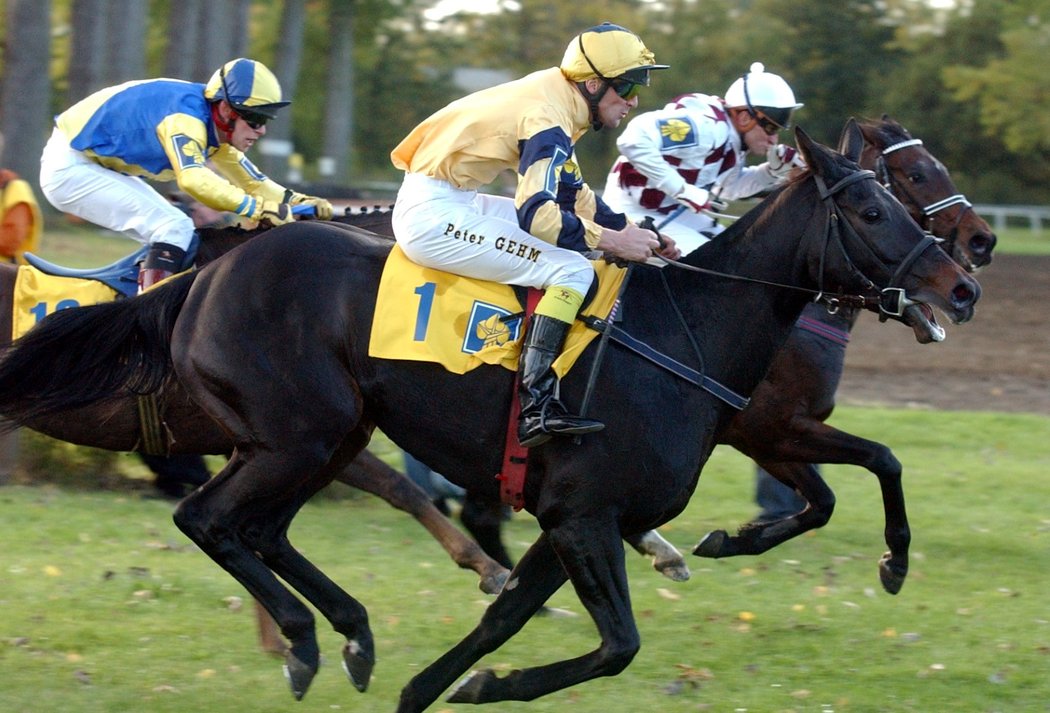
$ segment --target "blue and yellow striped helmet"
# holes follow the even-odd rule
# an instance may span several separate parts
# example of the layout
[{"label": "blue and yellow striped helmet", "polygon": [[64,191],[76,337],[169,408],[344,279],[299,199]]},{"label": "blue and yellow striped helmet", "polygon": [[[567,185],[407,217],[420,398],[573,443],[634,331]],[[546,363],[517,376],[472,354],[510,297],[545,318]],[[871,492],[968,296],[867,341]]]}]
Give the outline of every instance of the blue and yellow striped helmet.
[{"label": "blue and yellow striped helmet", "polygon": [[212,103],[225,99],[238,113],[244,116],[256,115],[268,119],[276,118],[276,110],[288,105],[289,101],[282,101],[281,87],[275,75],[264,65],[260,62],[244,58],[238,58],[228,62],[213,74],[205,89],[205,98]]}]

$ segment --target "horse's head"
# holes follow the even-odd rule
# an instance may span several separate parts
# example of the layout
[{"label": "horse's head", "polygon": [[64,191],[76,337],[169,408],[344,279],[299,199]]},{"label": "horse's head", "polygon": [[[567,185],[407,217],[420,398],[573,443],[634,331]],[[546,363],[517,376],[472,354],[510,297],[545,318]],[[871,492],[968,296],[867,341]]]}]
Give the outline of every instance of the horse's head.
[{"label": "horse's head", "polygon": [[957,189],[944,165],[925,148],[921,140],[913,138],[901,124],[884,115],[880,121],[859,122],[865,145],[859,163],[863,167],[875,170],[878,178],[906,207],[919,225],[945,241],[943,248],[964,268],[972,273],[990,262],[997,239],[989,224],[973,210],[971,204]]},{"label": "horse's head", "polygon": [[971,319],[980,291],[979,285],[941,250],[935,248],[935,240],[923,231],[897,199],[875,180],[873,172],[861,169],[857,164],[863,142],[859,127],[849,124],[843,144],[846,154],[839,153],[814,141],[802,129],[796,129],[796,142],[810,170],[794,184],[812,179],[827,210],[827,220],[820,244],[810,251],[810,262],[821,290],[838,289],[848,292],[858,291],[869,296],[878,295],[878,308],[883,318],[891,317],[910,325],[920,343],[943,340],[945,331],[937,324],[932,307],[937,307],[956,323]]}]

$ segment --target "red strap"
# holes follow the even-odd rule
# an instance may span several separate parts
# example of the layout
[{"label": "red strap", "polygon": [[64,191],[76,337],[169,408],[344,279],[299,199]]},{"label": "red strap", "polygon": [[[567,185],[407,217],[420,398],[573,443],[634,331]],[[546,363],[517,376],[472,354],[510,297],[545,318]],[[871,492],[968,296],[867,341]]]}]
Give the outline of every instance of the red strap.
[{"label": "red strap", "polygon": [[[501,483],[500,494],[502,502],[513,507],[515,511],[520,511],[524,505],[523,492],[528,456],[528,448],[521,446],[518,440],[518,422],[520,413],[519,386],[520,374],[515,377],[506,432],[503,463],[500,473],[495,476]],[[542,291],[534,288],[528,288],[523,323],[527,324],[542,295]]]}]

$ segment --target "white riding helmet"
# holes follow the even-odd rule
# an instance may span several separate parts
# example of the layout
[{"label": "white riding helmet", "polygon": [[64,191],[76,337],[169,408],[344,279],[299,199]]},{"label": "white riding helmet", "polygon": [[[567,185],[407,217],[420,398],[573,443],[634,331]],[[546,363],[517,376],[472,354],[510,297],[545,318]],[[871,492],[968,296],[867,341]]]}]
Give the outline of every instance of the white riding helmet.
[{"label": "white riding helmet", "polygon": [[730,108],[746,108],[749,114],[758,119],[758,113],[782,129],[790,128],[792,115],[796,109],[801,108],[804,104],[796,102],[795,96],[791,88],[783,78],[776,74],[766,72],[762,63],[756,62],[750,66],[749,72],[734,81],[725,94],[726,106]]}]

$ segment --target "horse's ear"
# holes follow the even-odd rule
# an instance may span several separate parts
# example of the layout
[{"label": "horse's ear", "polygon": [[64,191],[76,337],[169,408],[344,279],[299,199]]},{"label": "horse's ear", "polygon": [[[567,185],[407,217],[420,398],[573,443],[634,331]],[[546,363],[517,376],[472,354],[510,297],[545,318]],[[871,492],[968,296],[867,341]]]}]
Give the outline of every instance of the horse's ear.
[{"label": "horse's ear", "polygon": [[814,141],[800,126],[795,127],[795,142],[805,161],[808,168],[817,175],[826,175],[833,164],[829,149]]},{"label": "horse's ear", "polygon": [[858,162],[864,147],[864,136],[860,127],[855,118],[851,117],[846,123],[840,136],[838,151],[854,162]]}]

